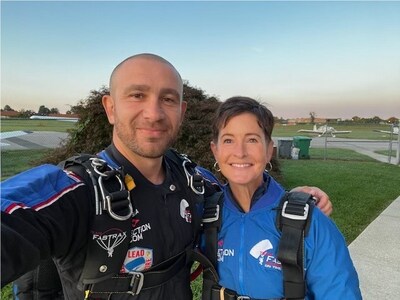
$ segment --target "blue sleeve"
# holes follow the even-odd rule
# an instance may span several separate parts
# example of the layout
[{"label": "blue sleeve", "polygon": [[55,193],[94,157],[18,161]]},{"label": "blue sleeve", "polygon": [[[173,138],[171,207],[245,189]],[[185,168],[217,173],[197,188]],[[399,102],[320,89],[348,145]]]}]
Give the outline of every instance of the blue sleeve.
[{"label": "blue sleeve", "polygon": [[86,242],[89,228],[90,215],[92,211],[91,201],[84,201],[90,197],[90,192],[80,178],[53,165],[43,165],[24,172],[2,182],[0,186],[1,190],[1,281],[2,285],[7,284],[38,265],[40,261],[51,256],[58,256],[73,255],[81,251],[82,247]]},{"label": "blue sleeve", "polygon": [[306,271],[307,293],[308,299],[323,299],[327,300],[334,299],[344,299],[348,300],[357,299],[362,299],[359,283],[358,276],[350,256],[345,239],[332,220],[325,216],[318,208],[314,208],[310,230],[305,242],[306,254]]},{"label": "blue sleeve", "polygon": [[197,166],[196,169],[203,177],[204,179],[214,185],[218,185],[221,189],[222,185],[215,175],[213,173],[206,169],[202,167]]}]

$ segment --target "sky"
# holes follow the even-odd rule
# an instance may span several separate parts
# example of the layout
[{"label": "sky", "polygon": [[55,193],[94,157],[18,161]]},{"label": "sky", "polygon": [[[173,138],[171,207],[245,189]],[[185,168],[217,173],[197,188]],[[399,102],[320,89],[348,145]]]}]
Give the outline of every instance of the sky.
[{"label": "sky", "polygon": [[317,1],[151,1],[1,1],[1,106],[10,105],[14,110],[27,109],[38,111],[40,104],[63,112],[87,97],[91,91],[108,85],[110,73],[117,64],[130,55],[146,52],[155,53],[169,60],[192,86],[200,88],[208,95],[223,100],[236,95],[250,96],[265,103],[275,116],[284,118],[309,117],[310,111],[322,118],[378,117],[385,119],[394,116],[400,119],[400,1],[339,1],[335,2]]}]

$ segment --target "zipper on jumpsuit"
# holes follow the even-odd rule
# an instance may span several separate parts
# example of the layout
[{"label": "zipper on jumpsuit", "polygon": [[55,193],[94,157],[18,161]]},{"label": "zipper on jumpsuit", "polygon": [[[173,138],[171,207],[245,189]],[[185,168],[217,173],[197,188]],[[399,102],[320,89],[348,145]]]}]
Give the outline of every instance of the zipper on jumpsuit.
[{"label": "zipper on jumpsuit", "polygon": [[237,292],[241,295],[246,295],[244,287],[244,276],[243,272],[244,268],[245,250],[245,244],[244,246],[245,238],[245,226],[246,214],[242,214],[241,218],[240,229],[240,240],[239,261],[239,269],[238,273],[239,279],[239,283],[240,291]]}]

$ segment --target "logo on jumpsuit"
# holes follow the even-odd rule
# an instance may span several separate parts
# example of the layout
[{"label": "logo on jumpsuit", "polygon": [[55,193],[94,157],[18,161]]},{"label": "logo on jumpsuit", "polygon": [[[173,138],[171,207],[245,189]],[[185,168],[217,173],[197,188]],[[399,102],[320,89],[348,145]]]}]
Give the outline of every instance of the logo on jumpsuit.
[{"label": "logo on jumpsuit", "polygon": [[108,257],[112,257],[113,255],[114,249],[119,245],[125,240],[127,236],[127,232],[121,230],[117,228],[111,228],[104,232],[93,232],[93,237],[92,235],[93,240],[96,240],[97,244],[102,248],[108,252]]},{"label": "logo on jumpsuit", "polygon": [[220,240],[218,240],[217,245],[218,245],[217,254],[217,261],[220,262],[224,262],[224,258],[227,257],[234,257],[235,255],[235,250],[233,249],[229,249],[223,248],[224,244],[224,240],[222,239]]},{"label": "logo on jumpsuit", "polygon": [[192,216],[191,212],[189,208],[189,204],[186,199],[182,199],[180,203],[180,214],[183,219],[188,223],[191,223],[192,221]]},{"label": "logo on jumpsuit", "polygon": [[258,259],[260,265],[261,265],[267,268],[273,268],[271,269],[281,270],[282,268],[281,264],[277,258],[269,250],[273,249],[272,243],[267,239],[266,239],[259,242],[255,245],[254,245],[250,251],[250,255],[257,259]]}]

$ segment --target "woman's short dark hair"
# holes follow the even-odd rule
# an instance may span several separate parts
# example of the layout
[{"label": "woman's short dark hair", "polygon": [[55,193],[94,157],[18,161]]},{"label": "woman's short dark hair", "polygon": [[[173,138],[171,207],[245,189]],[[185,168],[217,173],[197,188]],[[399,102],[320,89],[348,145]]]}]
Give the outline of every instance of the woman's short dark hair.
[{"label": "woman's short dark hair", "polygon": [[250,113],[256,116],[259,125],[263,130],[267,141],[272,141],[272,132],[274,125],[274,119],[273,115],[270,110],[266,108],[263,104],[251,98],[242,96],[236,96],[228,99],[221,103],[216,113],[212,126],[212,138],[215,143],[218,139],[218,136],[221,129],[225,127],[227,123],[232,117],[245,113]]}]

